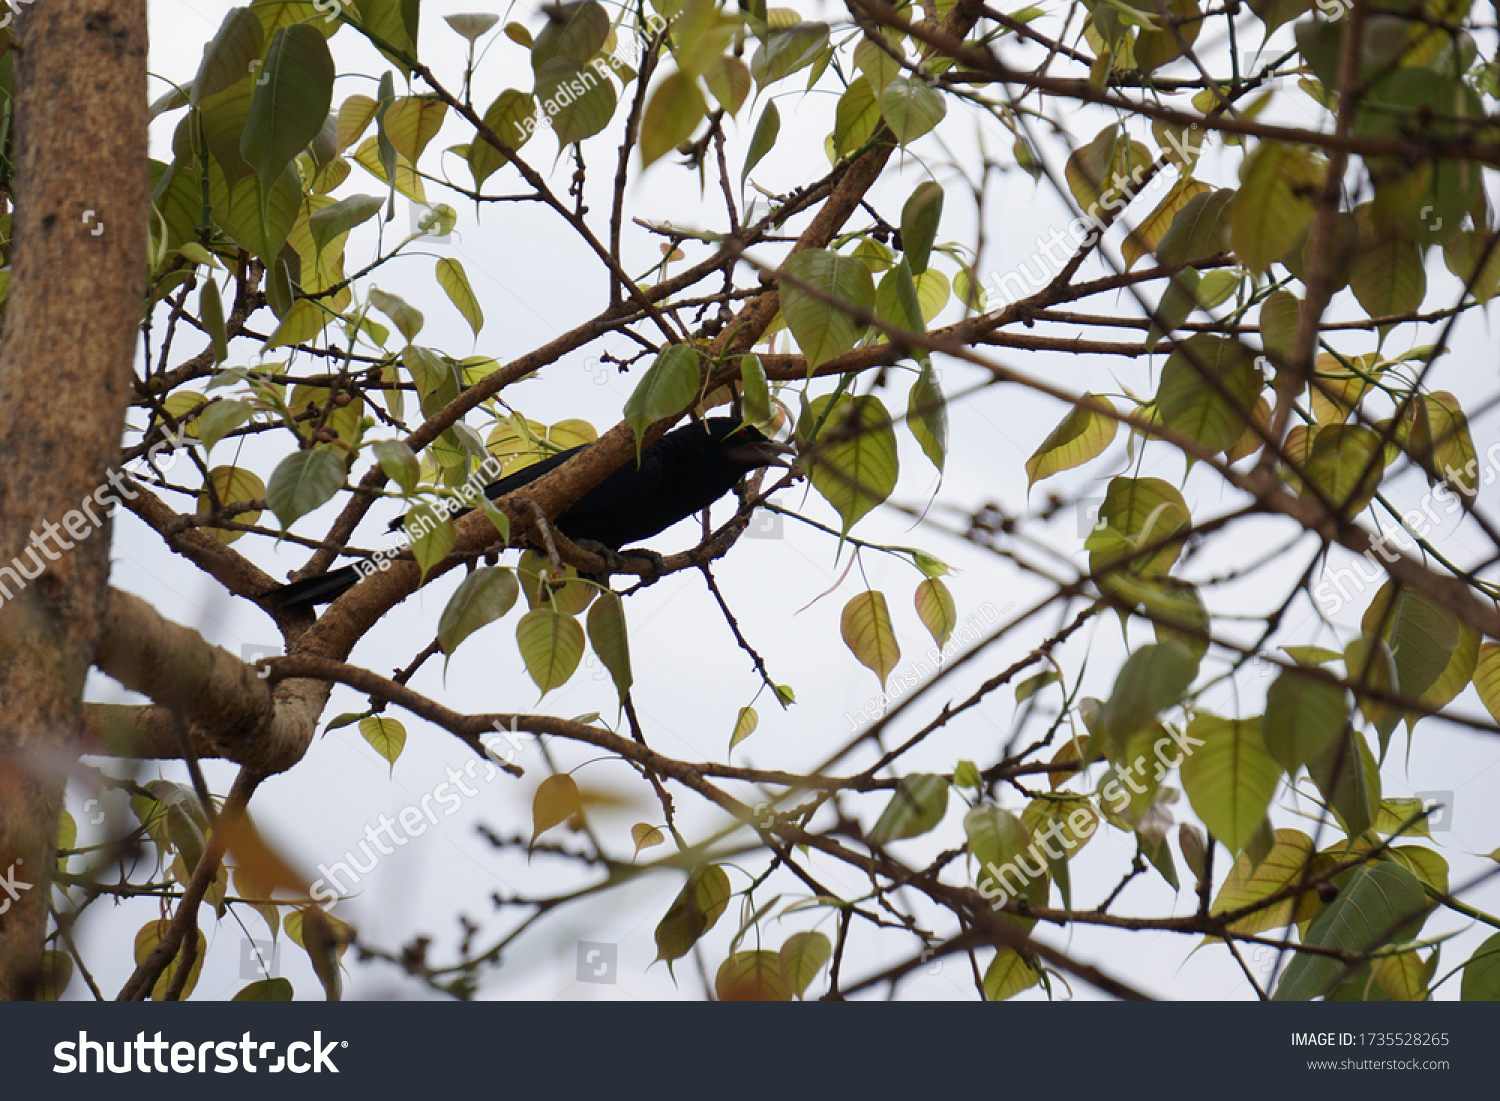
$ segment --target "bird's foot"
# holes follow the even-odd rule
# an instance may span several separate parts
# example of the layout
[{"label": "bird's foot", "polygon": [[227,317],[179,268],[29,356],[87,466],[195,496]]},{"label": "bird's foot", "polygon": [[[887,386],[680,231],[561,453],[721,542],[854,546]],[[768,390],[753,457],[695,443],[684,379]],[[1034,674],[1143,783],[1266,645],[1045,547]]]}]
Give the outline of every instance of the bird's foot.
[{"label": "bird's foot", "polygon": [[663,556],[652,550],[645,548],[631,548],[621,553],[625,556],[631,556],[645,558],[650,562],[652,568],[650,573],[642,576],[641,584],[649,584],[658,580],[667,573],[667,567]]},{"label": "bird's foot", "polygon": [[580,549],[596,555],[604,560],[605,568],[600,574],[592,575],[596,581],[607,586],[609,579],[612,575],[625,572],[625,557],[618,551],[598,541],[589,539],[575,540],[575,545]]}]

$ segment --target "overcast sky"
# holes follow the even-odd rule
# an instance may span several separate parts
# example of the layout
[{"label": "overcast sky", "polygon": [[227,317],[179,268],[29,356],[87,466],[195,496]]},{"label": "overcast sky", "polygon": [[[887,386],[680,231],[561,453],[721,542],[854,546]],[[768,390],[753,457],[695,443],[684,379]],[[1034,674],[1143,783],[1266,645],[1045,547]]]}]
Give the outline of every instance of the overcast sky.
[{"label": "overcast sky", "polygon": [[[773,537],[743,540],[715,569],[726,598],[777,680],[795,688],[798,704],[785,713],[762,693],[759,730],[733,753],[734,764],[810,769],[849,738],[849,715],[879,694],[874,675],[856,663],[838,636],[841,606],[867,583],[888,593],[907,671],[932,646],[911,605],[919,573],[897,558],[866,552],[847,576],[834,539],[789,520]],[[532,205],[492,204],[479,213],[448,196],[461,213],[457,233],[381,270],[374,282],[412,301],[427,317],[419,342],[461,357],[478,351],[506,362],[600,311],[607,291],[602,273],[561,222]],[[461,913],[482,925],[475,944],[493,944],[523,912],[495,913],[490,894],[544,896],[586,883],[575,863],[494,851],[476,830],[482,823],[504,837],[530,833],[531,795],[549,769],[531,741],[517,758],[527,776],[478,779],[458,811],[379,862],[335,913],[358,926],[365,942],[393,950],[416,934],[433,937],[432,962],[453,960]],[[723,760],[737,709],[755,699],[760,681],[695,572],[669,577],[627,601],[638,710],[652,747],[683,760]],[[310,874],[356,850],[367,826],[419,803],[473,756],[451,736],[393,708],[410,737],[392,772],[351,726],[317,737],[301,765],[263,784],[252,806],[261,828]],[[660,874],[546,916],[486,975],[481,997],[553,999],[702,997],[702,983],[689,959],[677,965],[678,986],[658,964],[651,932],[680,886],[680,875]],[[1013,385],[987,389],[952,406],[949,469],[943,482],[904,431],[897,501],[931,508],[929,518],[952,527],[988,499],[1018,514],[1053,493],[1100,497],[1107,477],[1127,471],[1123,434],[1106,456],[1027,492],[1023,464],[1065,410]],[[949,189],[940,239],[972,244],[983,216],[986,273],[1032,257],[1036,236],[1070,219],[1051,187],[1015,171],[993,176],[981,216],[949,160],[974,168],[980,148],[1008,164],[1011,138],[997,125],[959,108],[872,192],[871,202],[893,221],[907,193],[931,172]],[[1482,855],[1497,846],[1494,740],[1430,718],[1419,725],[1408,771],[1402,731],[1381,774],[1387,796],[1453,791],[1451,824],[1435,837],[1458,885],[1494,866]],[[569,684],[540,701],[515,649],[515,611],[464,645],[446,668],[431,660],[411,684],[457,710],[617,715],[613,688],[602,667],[585,663]],[[113,582],[237,654],[279,644],[269,619],[167,550],[127,512],[115,523]],[[1156,995],[1211,999],[1253,996],[1227,952],[1172,933],[1039,929],[1040,938]],[[919,546],[951,563],[959,616],[1006,621],[1049,591],[1012,563],[885,508],[855,529],[863,540]],[[582,416],[601,431],[618,421],[632,382],[598,366],[598,353],[630,348],[616,337],[574,354],[503,395],[528,416],[546,423]],[[781,192],[824,172],[834,96],[781,93],[782,137],[753,178]],[[556,742],[553,758],[586,788],[616,794],[621,804],[590,816],[607,848],[628,858],[630,824],[661,819],[648,787],[620,762]],[[903,758],[903,770],[949,772],[960,758],[992,764],[1017,727],[1008,687]],[[450,574],[402,603],[371,630],[349,659],[386,676],[424,647],[459,576]],[[186,83],[229,3],[157,0],[151,6],[152,70],[158,77]],[[1150,394],[1162,362],[1012,352],[994,358],[1078,391]],[[927,696],[887,732],[892,745],[981,681],[1030,651],[1060,625],[1052,609],[995,644]],[[664,161],[630,183],[628,211],[642,219],[719,227],[723,217],[714,186],[700,202],[695,176]],[[128,975],[130,936],[156,913],[154,903],[98,903],[82,927],[84,956],[107,994]],[[1462,322],[1433,382],[1477,409],[1496,386],[1496,338],[1481,316]],[[1105,697],[1127,646],[1117,616],[1099,616],[1057,655],[1071,680],[1088,656],[1085,694]],[[1129,866],[1134,840],[1104,829],[1074,862],[1075,907],[1096,907]],[[1216,586],[1209,598],[1215,613],[1259,613],[1294,585],[1313,548],[1300,544],[1295,554],[1243,582]],[[1259,559],[1292,533],[1287,524],[1257,519],[1210,543],[1188,573],[1204,579]],[[244,932],[231,919],[204,926],[212,944],[196,997],[226,998],[243,985]],[[1135,469],[1181,485],[1198,518],[1234,505],[1212,472],[1185,472],[1179,453],[1154,444]],[[459,86],[463,43],[439,17],[479,6],[430,0],[422,5],[421,55],[452,89]],[[477,341],[432,280],[433,256],[457,256],[465,265],[488,319]],[[1024,530],[1058,552],[1017,551],[1057,572],[1077,567],[1082,541],[1075,510]],[[846,984],[912,953],[915,941],[854,926]],[[1152,916],[1192,912],[1192,888],[1176,895],[1153,871],[1127,888],[1113,912]],[[482,105],[504,86],[530,87],[526,52],[497,35],[474,94]],[[424,989],[388,965],[350,963],[347,997],[424,997]],[[956,956],[906,981],[903,998],[974,997],[968,966]],[[1315,635],[1316,619],[1305,599],[1295,604],[1277,641],[1340,645],[1356,632],[1363,598],[1335,618],[1341,635]],[[586,144],[594,224],[605,223],[615,128]],[[1222,714],[1258,714],[1268,681],[1252,672],[1201,701]],[[891,849],[915,865],[962,840],[956,796],[940,829]],[[276,577],[302,565],[305,550],[248,537],[235,546]],[[1459,563],[1482,560],[1487,543],[1475,525],[1448,520],[1435,536]],[[578,982],[579,941],[616,946],[615,983]],[[681,829],[695,841],[727,825],[725,816],[678,788]],[[342,71],[378,76],[386,66],[347,29],[332,41]],[[303,954],[283,938],[278,968],[305,998],[322,996]],[[763,923],[767,948],[802,929],[836,930],[825,910]],[[811,856],[807,866],[833,889],[857,896],[869,889],[850,868]],[[711,977],[738,926],[737,903],[703,943]],[[629,227],[626,269],[642,272],[659,258],[654,237]],[[1427,308],[1452,301],[1459,287],[1432,253]],[[1236,158],[1211,147],[1197,176],[1231,187]],[[780,502],[826,524],[837,520],[819,497],[798,487]],[[1306,97],[1282,94],[1272,108],[1294,124],[1318,121]],[[987,375],[950,361],[941,371],[949,394],[977,386]],[[1445,947],[1442,975],[1490,932],[1480,925]],[[751,104],[730,131],[735,171],[760,107]],[[265,476],[287,442],[282,437],[241,457]],[[366,225],[349,242],[350,269],[374,256],[374,230]],[[525,150],[534,166],[549,170],[556,139],[541,133]],[[695,521],[652,541],[664,553],[692,545]],[[381,193],[381,184],[358,167],[337,194]],[[376,509],[355,542],[373,546],[394,508]],[[365,708],[365,698],[338,688],[324,717]],[[341,499],[296,524],[299,534],[321,534]],[[897,373],[881,398],[902,413],[909,376]],[[1084,142],[1109,120],[1080,111],[1069,117]],[[1471,424],[1481,455],[1496,436],[1493,412]],[[96,674],[89,698],[114,701],[134,698]],[[213,791],[227,792],[234,770],[210,761],[204,768]],[[1500,907],[1500,886],[1490,882],[1466,899],[1492,911]],[[1408,472],[1395,484],[1398,500],[1416,502],[1425,486]],[[802,885],[773,879],[755,898],[795,897]],[[1457,913],[1431,918],[1425,936],[1469,926]],[[166,156],[175,115],[157,122],[153,155]],[[348,75],[335,87],[335,103],[375,85]],[[470,140],[451,116],[432,149]],[[885,802],[880,795],[849,803],[871,825]],[[1372,350],[1374,336],[1338,336],[1341,352]],[[237,341],[230,363],[256,362],[253,342]],[[1452,706],[1470,716],[1484,713],[1470,689]],[[1387,349],[1436,339],[1408,328]],[[1308,828],[1307,820],[1273,808],[1276,825]],[[1336,301],[1336,316],[1360,316],[1347,292]],[[737,862],[751,876],[765,870],[762,853]],[[751,805],[765,798],[744,785],[724,785]],[[802,5],[808,17],[837,18],[834,6]],[[1137,311],[1126,297],[1083,307]],[[70,802],[86,838],[91,836],[80,796]],[[874,759],[857,752],[839,767],[852,772]],[[251,937],[266,937],[259,917],[243,912]],[[1060,166],[1067,148],[1056,141],[1042,152]],[[1500,491],[1489,485],[1479,499],[1493,514]],[[467,185],[467,169],[450,155],[444,166]],[[565,160],[552,173],[561,191],[572,168]],[[407,233],[408,205],[386,233]],[[220,444],[212,464],[232,462],[232,447]],[[547,838],[580,846],[583,840],[556,829]],[[1138,620],[1128,645],[1152,640]],[[1248,638],[1253,625],[1222,625],[1225,632]],[[535,13],[499,14],[540,27]],[[1007,790],[1001,803],[1019,811],[1020,796]],[[182,768],[146,771],[185,781]],[[1250,960],[1268,978],[1269,955]],[[1076,997],[1100,996],[1075,982]],[[505,169],[488,186],[507,188]],[[1457,997],[1455,979],[1438,996]]]}]

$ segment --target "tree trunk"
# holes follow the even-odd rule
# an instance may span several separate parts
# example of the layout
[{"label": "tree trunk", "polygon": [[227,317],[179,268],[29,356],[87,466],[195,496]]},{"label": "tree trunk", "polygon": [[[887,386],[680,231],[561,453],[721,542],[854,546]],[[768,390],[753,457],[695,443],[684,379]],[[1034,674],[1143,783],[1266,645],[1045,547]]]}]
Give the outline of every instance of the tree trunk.
[{"label": "tree trunk", "polygon": [[0,999],[30,997],[40,968],[58,821],[67,770],[75,759],[83,685],[94,655],[107,585],[114,469],[132,385],[132,357],[144,292],[149,181],[146,156],[146,0],[46,0],[22,11],[16,33],[13,274],[0,342],[0,620],[0,907]]}]

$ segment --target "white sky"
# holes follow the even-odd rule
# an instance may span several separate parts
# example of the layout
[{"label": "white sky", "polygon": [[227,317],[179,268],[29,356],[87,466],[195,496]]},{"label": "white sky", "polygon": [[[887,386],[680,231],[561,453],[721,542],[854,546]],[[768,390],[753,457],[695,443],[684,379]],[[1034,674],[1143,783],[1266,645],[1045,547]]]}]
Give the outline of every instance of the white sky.
[{"label": "white sky", "polygon": [[[490,205],[481,212],[449,197],[461,214],[456,237],[382,269],[375,282],[411,300],[428,318],[418,341],[460,356],[479,351],[506,361],[597,313],[605,296],[603,274],[562,223],[533,205]],[[734,764],[810,769],[848,737],[847,713],[867,704],[877,685],[839,640],[839,610],[864,583],[855,569],[834,593],[802,610],[843,573],[832,539],[788,520],[783,540],[744,541],[715,569],[725,595],[776,679],[794,687],[799,703],[787,713],[760,696],[761,728],[734,752]],[[475,831],[482,822],[504,837],[530,833],[530,795],[548,770],[534,743],[520,757],[525,779],[497,776],[440,825],[383,860],[338,911],[369,943],[393,950],[417,934],[433,936],[432,962],[453,960],[460,912],[482,925],[474,944],[492,944],[524,911],[494,912],[491,892],[541,897],[585,883],[572,862],[496,853]],[[723,760],[737,709],[753,699],[760,683],[696,573],[668,578],[627,602],[639,713],[653,748],[687,760]],[[263,784],[253,806],[262,829],[309,872],[355,848],[367,825],[418,802],[471,757],[453,737],[395,709],[410,735],[393,775],[351,726],[317,738],[300,766]],[[647,999],[703,996],[691,959],[679,962],[680,990],[654,958],[652,931],[682,882],[666,873],[544,917],[485,978],[483,998]],[[1494,865],[1480,855],[1500,844],[1494,802],[1499,755],[1492,740],[1431,718],[1420,724],[1408,773],[1399,731],[1382,775],[1386,795],[1454,791],[1453,828],[1436,836],[1457,885]],[[1065,411],[1021,388],[990,389],[951,408],[951,458],[937,500],[968,512],[993,499],[1015,514],[1028,507],[1023,463]],[[446,669],[430,660],[412,686],[460,710],[616,714],[613,688],[601,668],[588,666],[540,703],[515,649],[513,613],[466,643]],[[268,619],[171,553],[128,513],[115,526],[113,582],[235,653],[278,639]],[[1229,954],[1176,934],[1040,929],[1040,938],[1156,995],[1207,1000],[1252,996]],[[917,545],[947,560],[961,619],[990,604],[1007,618],[1047,591],[1011,563],[882,509],[855,528],[864,540]],[[601,429],[617,421],[630,385],[589,358],[629,346],[616,337],[574,354],[503,396],[541,422],[582,416]],[[1014,171],[990,179],[982,270],[1007,270],[1033,253],[1035,236],[1069,220],[1052,189]],[[958,109],[873,191],[870,201],[891,221],[928,166],[945,185],[956,180],[937,137],[970,166],[980,144],[1008,164],[1010,136]],[[782,138],[753,178],[780,192],[824,172],[833,96],[781,94]],[[903,759],[904,770],[950,771],[959,758],[991,764],[1013,731],[1013,694],[1005,687]],[[629,824],[661,818],[648,786],[586,748],[553,743],[556,760],[588,788],[611,790],[630,802],[591,819],[614,854],[630,857]],[[403,666],[428,642],[457,576],[449,575],[396,608],[369,633],[350,659],[383,675]],[[151,5],[153,73],[187,82],[229,3],[158,0]],[[1151,393],[1161,363],[1019,352],[994,358],[1079,391]],[[717,227],[723,216],[712,180],[703,207],[692,175],[662,162],[629,186],[630,215]],[[887,731],[899,740],[980,681],[1028,652],[1059,625],[1054,611],[992,646]],[[138,901],[114,908],[98,902],[81,928],[84,956],[107,994],[129,973],[128,943],[156,906]],[[1464,321],[1433,381],[1476,408],[1495,388],[1496,339],[1482,317]],[[910,602],[919,574],[900,561],[869,552],[860,559],[870,586],[887,591],[906,666],[931,646]],[[1088,655],[1085,693],[1105,698],[1125,648],[1116,616],[1100,616],[1058,655],[1071,681]],[[1075,907],[1096,907],[1128,867],[1134,841],[1107,829],[1074,861]],[[1202,579],[1258,558],[1289,535],[1287,524],[1255,520],[1201,552],[1189,574]],[[1216,613],[1255,613],[1294,584],[1312,548],[1300,546],[1290,561],[1210,594]],[[430,0],[422,5],[421,54],[452,89],[459,86],[462,41],[439,18],[478,5]],[[242,986],[240,927],[205,922],[211,948],[196,997],[226,998]],[[843,975],[846,985],[912,953],[915,940],[855,923]],[[432,279],[432,256],[462,259],[488,321],[477,342]],[[1127,888],[1112,912],[1153,916],[1192,912],[1191,886],[1176,896],[1153,871]],[[1107,457],[1047,482],[1031,495],[1102,496],[1105,478],[1127,468],[1122,436]],[[525,51],[499,37],[476,84],[480,105],[506,85],[530,88]],[[974,979],[957,956],[905,982],[903,998],[974,997]],[[424,989],[391,966],[350,964],[347,997],[423,997]],[[938,489],[932,468],[903,431],[898,501],[922,504]],[[614,129],[587,144],[593,225],[606,225]],[[962,840],[958,797],[936,832],[892,847],[914,865]],[[619,945],[615,984],[576,981],[577,941]],[[1267,680],[1252,676],[1201,701],[1224,714],[1258,714]],[[961,181],[949,191],[940,239],[974,244],[975,212]],[[1468,929],[1443,951],[1442,975],[1491,931],[1441,911],[1423,933]],[[235,546],[277,577],[303,564],[303,550],[245,538]],[[1200,519],[1234,504],[1211,473],[1191,472],[1184,492]],[[678,787],[679,823],[691,841],[722,827],[726,818]],[[1436,536],[1459,562],[1480,559],[1487,543],[1474,525],[1449,521]],[[836,923],[821,910],[763,923],[766,948],[814,926],[834,935]],[[1082,548],[1072,509],[1026,530],[1069,554]],[[341,66],[378,76],[385,66],[346,29],[332,41]],[[322,996],[304,955],[283,937],[280,967],[303,998]],[[1305,600],[1295,605],[1277,641],[1326,644]],[[850,869],[813,855],[806,866],[832,888],[855,896],[868,889]],[[1148,449],[1138,473],[1183,483],[1183,461],[1163,444]],[[711,977],[738,926],[737,902],[703,942]],[[628,269],[641,272],[660,255],[644,230],[627,228]],[[1427,309],[1452,301],[1458,286],[1432,253]],[[1198,176],[1231,187],[1234,158],[1208,150]],[[760,106],[749,104],[729,132],[736,171]],[[1304,96],[1279,95],[1274,109],[1289,121],[1316,122]],[[942,381],[949,394],[982,381],[976,369],[949,362]],[[832,510],[799,488],[780,500],[828,523]],[[338,688],[324,717],[365,708],[364,697]],[[369,225],[350,242],[351,271],[374,255]],[[358,168],[337,194],[381,193],[381,184]],[[695,529],[688,524],[653,541],[662,552],[688,547]],[[544,171],[556,139],[542,133],[524,151]],[[281,440],[246,451],[251,466],[267,474]],[[759,905],[781,890],[784,904],[804,888],[777,878],[756,893]],[[1492,412],[1471,424],[1481,454],[1497,436]],[[227,792],[234,770],[214,761],[204,767],[213,791]],[[94,677],[91,699],[130,700],[111,680]],[[878,795],[849,803],[870,826],[886,800]],[[881,395],[893,412],[905,411],[905,374]],[[1424,485],[1409,473],[1396,483],[1398,500],[1415,502]],[[1465,897],[1479,907],[1500,910],[1500,884]],[[335,104],[374,85],[348,76],[335,87]],[[328,506],[293,529],[315,536],[334,514]],[[431,149],[469,140],[452,117]],[[355,539],[370,546],[394,509],[386,508]],[[1341,614],[1340,645],[1356,630],[1362,602]],[[1340,351],[1369,351],[1373,336],[1339,336]],[[1436,339],[1431,331],[1393,336],[1392,348]],[[1471,689],[1453,705],[1470,716],[1484,713]],[[155,131],[155,155],[165,152],[175,114]],[[237,341],[230,362],[253,362],[253,342]],[[1072,119],[1085,141],[1108,119]],[[1338,316],[1359,316],[1347,291],[1335,303]],[[1500,490],[1489,485],[1479,499],[1494,515]],[[573,166],[564,160],[551,175],[560,192]],[[1080,307],[1133,311],[1125,298]],[[501,170],[486,189],[505,192],[513,175]],[[762,799],[744,785],[723,785],[752,804]],[[753,876],[766,867],[761,854],[739,864]],[[852,772],[874,759],[858,753],[840,768]],[[251,935],[265,937],[259,917],[244,911]],[[467,185],[468,170],[449,156],[446,167]],[[1021,796],[1004,790],[1001,804],[1019,811]],[[231,447],[220,444],[213,464],[231,462]],[[1271,960],[1246,956],[1265,979]],[[1053,144],[1046,155],[1059,166],[1067,149]],[[405,202],[391,232],[407,233]],[[1276,825],[1306,826],[1284,810]],[[1129,644],[1151,640],[1138,622]],[[564,829],[546,837],[579,845]],[[1100,996],[1075,982],[1076,997]],[[1438,996],[1457,997],[1456,978]]]}]

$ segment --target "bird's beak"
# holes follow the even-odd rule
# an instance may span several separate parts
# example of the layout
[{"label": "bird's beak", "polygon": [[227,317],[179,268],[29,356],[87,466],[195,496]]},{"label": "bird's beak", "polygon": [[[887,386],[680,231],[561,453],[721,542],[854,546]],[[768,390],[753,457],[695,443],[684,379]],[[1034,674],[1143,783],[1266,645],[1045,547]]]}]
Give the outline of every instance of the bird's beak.
[{"label": "bird's beak", "polygon": [[771,466],[789,467],[793,464],[785,457],[789,455],[795,456],[795,447],[772,440],[732,444],[724,453],[733,461],[752,469]]}]

